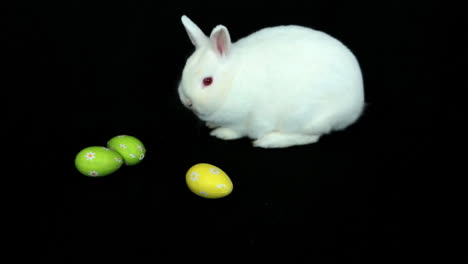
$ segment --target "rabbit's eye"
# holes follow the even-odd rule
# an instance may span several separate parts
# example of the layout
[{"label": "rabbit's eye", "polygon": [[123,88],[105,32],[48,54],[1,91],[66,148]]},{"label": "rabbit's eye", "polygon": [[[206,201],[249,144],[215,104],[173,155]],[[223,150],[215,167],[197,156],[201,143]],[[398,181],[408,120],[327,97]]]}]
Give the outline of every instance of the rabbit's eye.
[{"label": "rabbit's eye", "polygon": [[212,84],[213,80],[213,78],[211,77],[207,77],[203,79],[203,84],[204,86],[208,86]]}]

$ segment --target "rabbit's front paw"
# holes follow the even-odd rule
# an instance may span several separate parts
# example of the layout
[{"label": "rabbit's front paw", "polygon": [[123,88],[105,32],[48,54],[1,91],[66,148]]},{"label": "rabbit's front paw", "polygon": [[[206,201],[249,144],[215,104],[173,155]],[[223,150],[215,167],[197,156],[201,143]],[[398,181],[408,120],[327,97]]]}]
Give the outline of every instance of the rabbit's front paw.
[{"label": "rabbit's front paw", "polygon": [[302,145],[314,143],[319,140],[320,136],[314,135],[290,134],[285,134],[278,132],[274,132],[267,134],[260,138],[254,141],[253,144],[255,147],[268,148],[283,148],[290,147],[296,145]]},{"label": "rabbit's front paw", "polygon": [[242,136],[241,134],[229,128],[221,127],[211,131],[210,135],[225,140],[233,140],[241,138]]}]

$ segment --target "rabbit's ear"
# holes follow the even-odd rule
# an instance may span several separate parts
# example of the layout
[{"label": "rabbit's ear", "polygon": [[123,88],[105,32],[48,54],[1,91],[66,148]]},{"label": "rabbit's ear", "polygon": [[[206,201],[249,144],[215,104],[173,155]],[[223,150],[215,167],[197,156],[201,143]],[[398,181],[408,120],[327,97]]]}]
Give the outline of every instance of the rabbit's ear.
[{"label": "rabbit's ear", "polygon": [[222,25],[217,25],[212,31],[210,37],[211,42],[217,53],[221,56],[226,56],[229,52],[231,44],[231,41],[229,33],[226,27]]},{"label": "rabbit's ear", "polygon": [[200,47],[201,46],[208,41],[206,36],[200,28],[187,17],[188,16],[182,15],[181,20],[191,41],[196,48]]}]

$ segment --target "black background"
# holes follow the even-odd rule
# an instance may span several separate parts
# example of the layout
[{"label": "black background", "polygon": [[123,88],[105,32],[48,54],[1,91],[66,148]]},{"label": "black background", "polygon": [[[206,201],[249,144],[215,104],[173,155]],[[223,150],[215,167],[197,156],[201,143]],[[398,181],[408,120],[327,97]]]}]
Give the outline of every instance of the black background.
[{"label": "black background", "polygon": [[[203,261],[244,260],[283,260],[293,263],[372,263],[395,262],[411,251],[411,232],[405,231],[416,211],[427,206],[425,198],[410,200],[410,193],[418,193],[424,183],[430,181],[429,173],[447,174],[439,165],[443,133],[448,124],[462,121],[458,106],[444,97],[459,85],[455,79],[443,77],[455,68],[452,59],[461,60],[453,51],[459,48],[455,42],[452,46],[453,31],[460,19],[455,12],[457,8],[427,1],[420,5],[401,1],[373,4],[350,1],[346,4],[327,1],[293,2],[276,5],[268,1],[251,2],[166,4],[154,1],[100,3],[73,1],[62,3],[19,4],[6,10],[7,76],[13,81],[8,90],[9,135],[19,137],[16,149],[11,152],[22,157],[16,171],[30,171],[24,179],[21,197],[29,204],[23,226],[32,232],[21,241],[36,248],[38,259],[54,263],[83,263],[90,260],[110,261],[121,260],[144,263],[190,258]],[[209,130],[181,105],[176,90],[181,71],[193,48],[180,21],[181,14],[187,14],[207,35],[217,23],[227,26],[234,41],[263,27],[284,24],[300,24],[324,31],[340,39],[354,52],[362,67],[368,108],[361,119],[348,129],[325,136],[317,144],[283,149],[253,149],[249,140],[223,141],[209,136]],[[134,135],[147,147],[147,156],[140,165],[122,168],[108,177],[92,178],[79,174],[73,163],[76,154],[86,146],[104,146],[110,138],[120,134]],[[234,184],[234,193],[222,199],[208,200],[191,194],[185,183],[185,173],[193,165],[202,162],[212,163],[227,172]]]}]

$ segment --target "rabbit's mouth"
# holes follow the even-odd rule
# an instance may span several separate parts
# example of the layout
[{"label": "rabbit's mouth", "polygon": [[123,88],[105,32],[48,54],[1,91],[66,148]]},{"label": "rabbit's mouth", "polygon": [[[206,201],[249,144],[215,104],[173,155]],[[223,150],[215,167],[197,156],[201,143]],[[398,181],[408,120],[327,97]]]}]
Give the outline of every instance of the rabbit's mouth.
[{"label": "rabbit's mouth", "polygon": [[182,93],[180,98],[182,103],[185,107],[189,109],[193,109],[193,102],[186,97]]},{"label": "rabbit's mouth", "polygon": [[205,112],[203,112],[199,110],[194,107],[192,107],[191,110],[198,118],[204,120],[208,118],[209,114],[208,114]]},{"label": "rabbit's mouth", "polygon": [[184,96],[182,96],[182,103],[185,107],[191,111],[196,115],[201,118],[202,117],[206,116],[206,114],[205,114],[195,107],[192,101],[186,97]]},{"label": "rabbit's mouth", "polygon": [[201,118],[207,116],[205,114],[201,112],[194,108],[192,108],[193,113],[199,117]]}]

